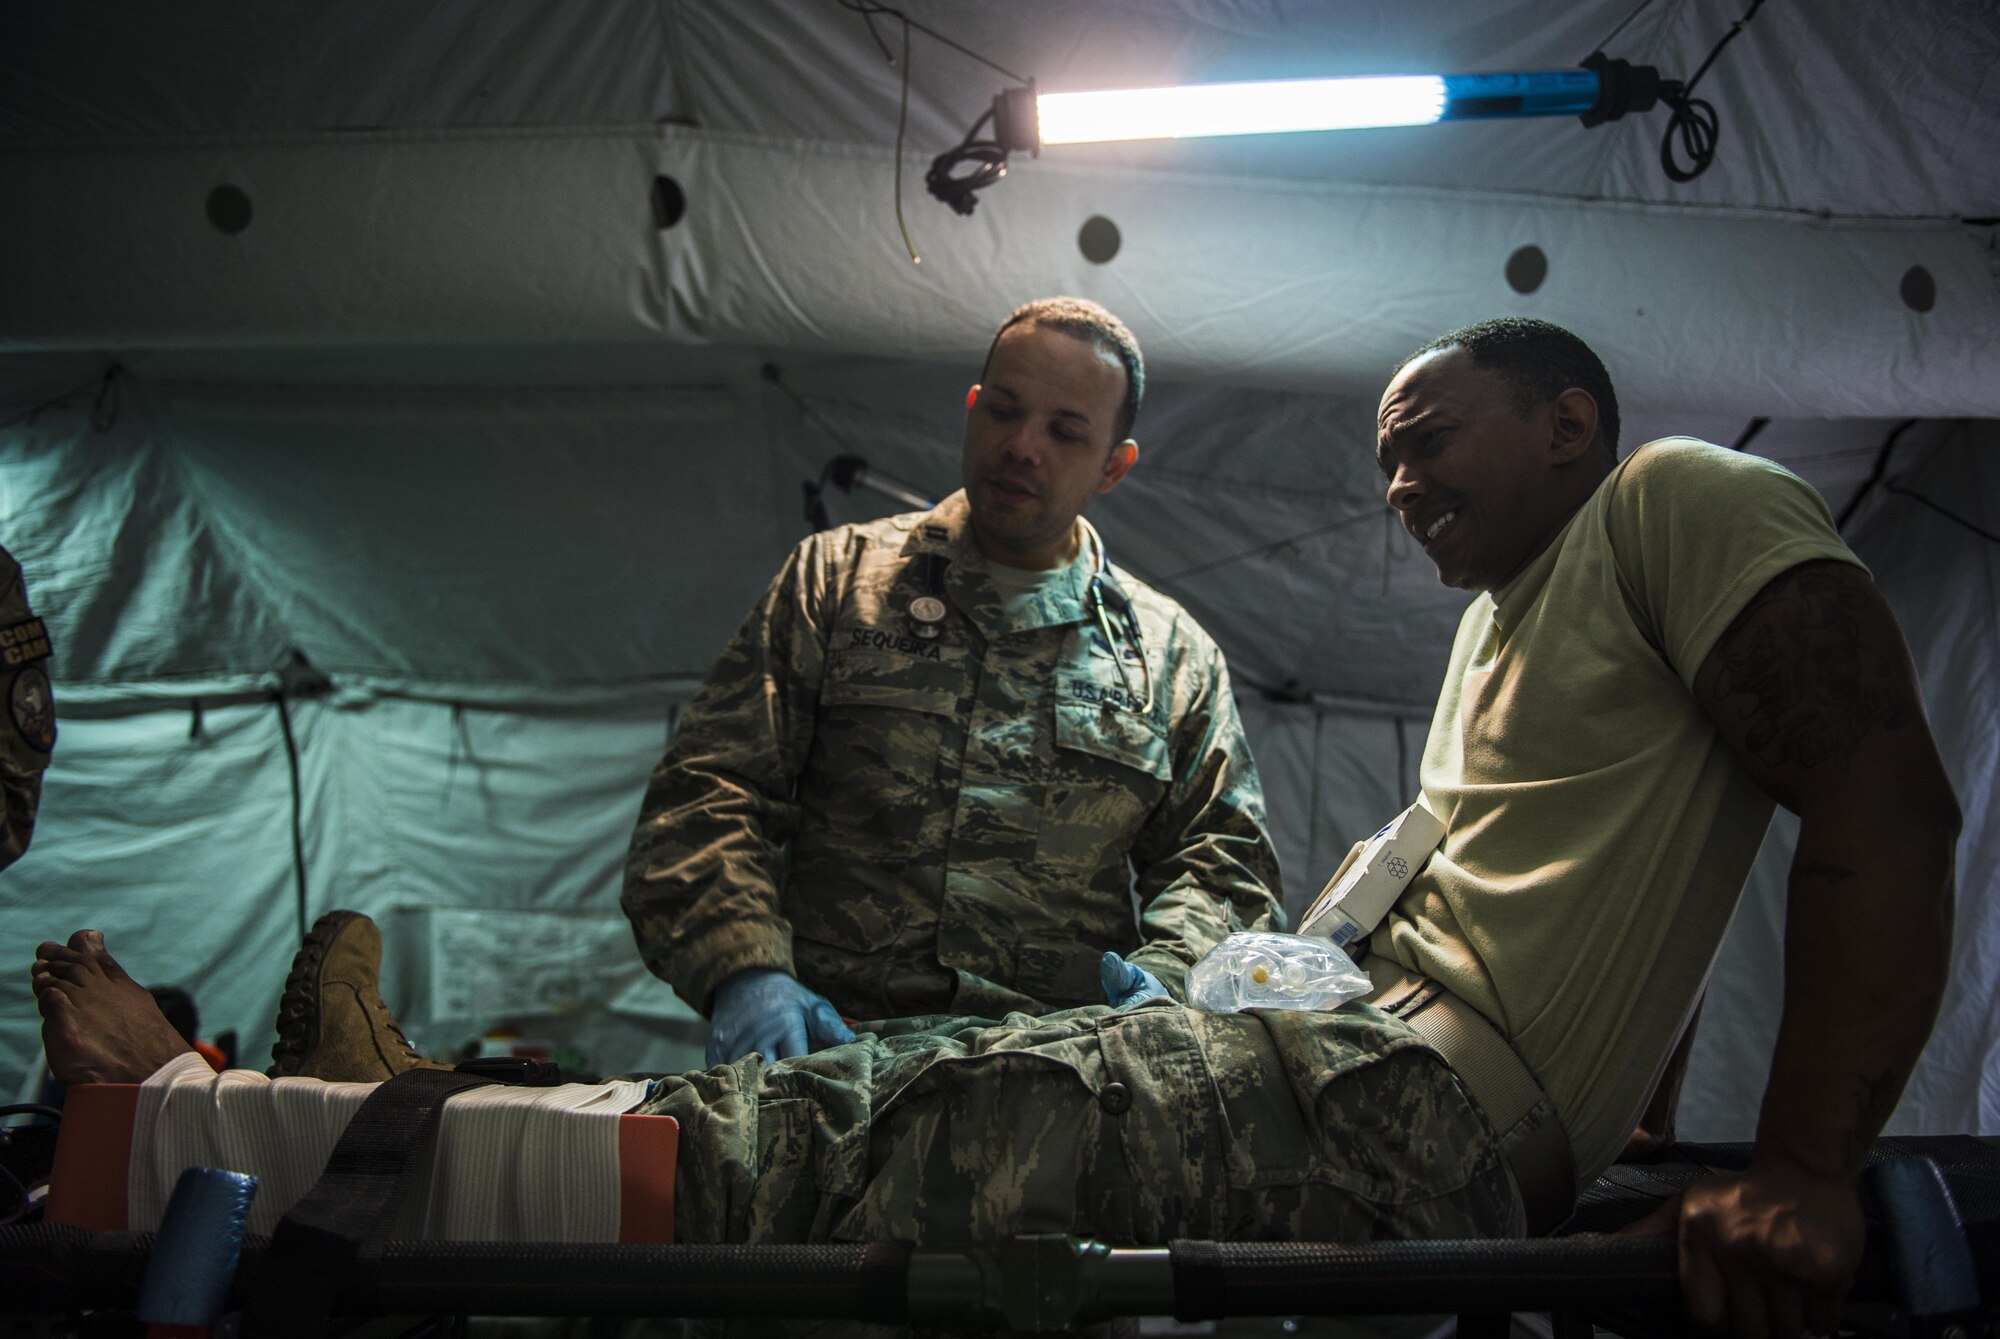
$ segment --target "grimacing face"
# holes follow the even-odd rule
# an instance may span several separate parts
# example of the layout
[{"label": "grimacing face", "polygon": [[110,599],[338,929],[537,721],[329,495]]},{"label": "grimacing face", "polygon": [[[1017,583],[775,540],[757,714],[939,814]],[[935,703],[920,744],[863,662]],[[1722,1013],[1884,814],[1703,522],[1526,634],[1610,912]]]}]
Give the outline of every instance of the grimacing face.
[{"label": "grimacing face", "polygon": [[[1562,401],[1521,410],[1511,387],[1500,375],[1478,365],[1464,348],[1452,347],[1426,354],[1401,370],[1384,393],[1378,416],[1377,460],[1386,481],[1388,502],[1434,564],[1444,585],[1475,591],[1487,591],[1503,584],[1548,543],[1574,507],[1555,475],[1572,457],[1562,446],[1566,427]],[[1594,433],[1594,406],[1587,432]]]},{"label": "grimacing face", "polygon": [[1085,339],[1027,321],[1004,332],[994,350],[983,383],[972,388],[965,422],[962,467],[975,540],[986,558],[1013,567],[1047,570],[1071,557],[1076,520],[1092,496],[1113,489],[1137,457],[1136,443],[1112,441],[1126,389],[1126,372],[1117,358]]}]

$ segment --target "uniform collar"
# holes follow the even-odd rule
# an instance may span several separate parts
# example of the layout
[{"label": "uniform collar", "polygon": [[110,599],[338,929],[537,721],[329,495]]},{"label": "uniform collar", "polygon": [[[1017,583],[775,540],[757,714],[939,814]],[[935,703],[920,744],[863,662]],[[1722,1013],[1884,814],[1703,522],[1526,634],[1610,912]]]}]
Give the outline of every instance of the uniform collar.
[{"label": "uniform collar", "polygon": [[944,588],[951,601],[989,637],[1083,621],[1088,617],[1086,598],[1093,561],[1088,551],[1024,609],[1009,614],[988,574],[988,560],[980,552],[974,539],[967,496],[962,488],[948,496],[917,521],[903,547],[905,556],[933,555],[945,561]]}]

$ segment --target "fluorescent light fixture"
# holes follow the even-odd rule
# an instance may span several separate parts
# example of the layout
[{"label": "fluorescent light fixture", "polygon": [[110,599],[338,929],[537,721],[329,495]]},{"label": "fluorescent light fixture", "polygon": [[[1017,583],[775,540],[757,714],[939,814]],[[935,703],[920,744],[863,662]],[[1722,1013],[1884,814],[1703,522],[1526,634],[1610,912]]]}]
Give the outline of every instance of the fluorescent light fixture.
[{"label": "fluorescent light fixture", "polygon": [[1041,93],[1038,99],[1040,140],[1047,145],[1096,141],[1221,136],[1430,124],[1441,118],[1446,102],[1444,80],[1436,75],[1231,83],[1079,93]]},{"label": "fluorescent light fixture", "polygon": [[1545,72],[1461,75],[1383,76],[1234,83],[1076,93],[1040,93],[1036,100],[1041,145],[1117,140],[1164,139],[1422,125],[1448,120],[1517,116],[1578,115],[1589,111],[1599,96],[1599,76],[1589,69]]},{"label": "fluorescent light fixture", "polygon": [[[1040,153],[1043,146],[1101,141],[1185,138],[1422,125],[1443,121],[1527,117],[1576,116],[1588,128],[1670,101],[1679,117],[1684,95],[1680,83],[1660,79],[1657,68],[1606,57],[1599,51],[1571,70],[1450,75],[1384,76],[1213,84],[1097,92],[1040,93],[1034,80],[1002,91],[957,147],[935,157],[925,182],[931,194],[962,215],[972,214],[978,192],[1004,177],[1010,152]],[[1714,126],[1703,130],[1709,146],[1694,173],[1712,156]],[[992,139],[980,139],[980,130],[991,123]]]}]

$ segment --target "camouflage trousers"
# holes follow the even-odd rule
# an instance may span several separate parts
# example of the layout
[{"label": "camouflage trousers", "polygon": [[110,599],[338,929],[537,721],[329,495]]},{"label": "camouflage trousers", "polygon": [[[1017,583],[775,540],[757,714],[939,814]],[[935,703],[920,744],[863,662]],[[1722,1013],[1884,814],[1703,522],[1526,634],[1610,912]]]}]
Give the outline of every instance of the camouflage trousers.
[{"label": "camouflage trousers", "polygon": [[753,1055],[726,1067],[657,1080],[640,1112],[676,1116],[681,1126],[675,1221],[678,1241],[752,1243],[895,1240],[947,1246],[1029,1233],[1070,1232],[1131,1245],[1177,1238],[1355,1241],[1375,1239],[1520,1235],[1520,1199],[1486,1120],[1443,1060],[1398,1021],[1363,1005],[1325,1014],[1270,1011],[1208,1015],[1162,999],[1121,1013],[1099,1006],[1039,1017],[917,1019],[877,1026],[855,1043],[772,1065]]}]

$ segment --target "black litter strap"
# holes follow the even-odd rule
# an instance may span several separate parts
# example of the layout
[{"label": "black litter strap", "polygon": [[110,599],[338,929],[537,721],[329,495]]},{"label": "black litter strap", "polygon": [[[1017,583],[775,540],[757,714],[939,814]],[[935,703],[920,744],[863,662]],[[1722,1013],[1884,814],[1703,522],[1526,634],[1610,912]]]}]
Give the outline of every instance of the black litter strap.
[{"label": "black litter strap", "polygon": [[281,1219],[272,1236],[269,1259],[245,1310],[244,1335],[301,1335],[332,1314],[335,1298],[364,1248],[382,1242],[418,1157],[434,1143],[445,1102],[457,1092],[492,1083],[491,1079],[453,1071],[413,1069],[382,1083],[350,1120],[316,1185]]}]

